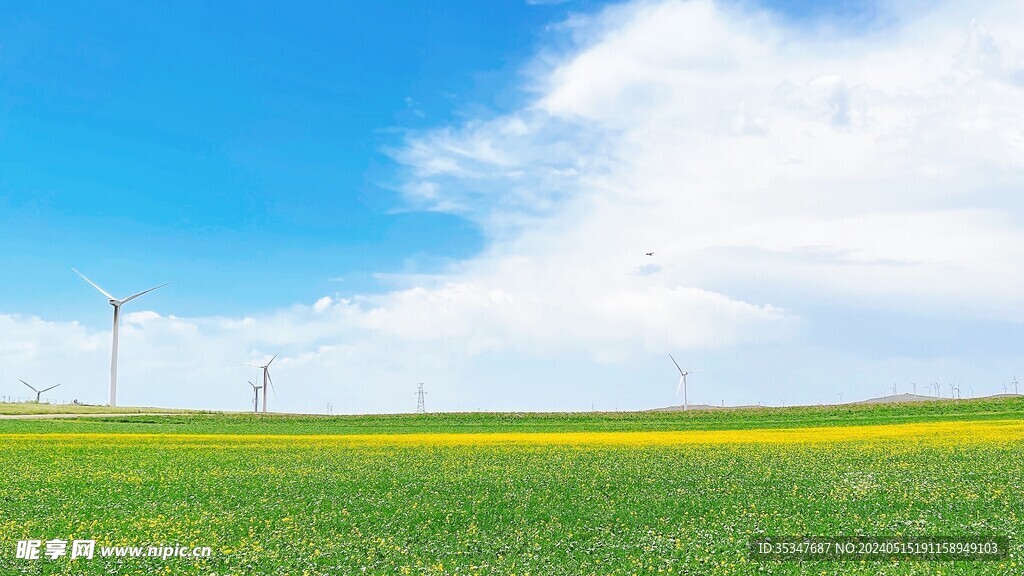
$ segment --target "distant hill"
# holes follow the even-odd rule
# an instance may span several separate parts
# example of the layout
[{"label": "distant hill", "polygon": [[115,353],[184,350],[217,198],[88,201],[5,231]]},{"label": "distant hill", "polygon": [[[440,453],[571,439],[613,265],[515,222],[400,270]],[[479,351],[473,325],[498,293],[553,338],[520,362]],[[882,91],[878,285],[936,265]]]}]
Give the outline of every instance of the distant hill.
[{"label": "distant hill", "polygon": [[[763,406],[755,405],[727,406],[721,406],[701,404],[691,404],[687,409],[691,411],[700,410],[723,410],[742,409],[759,408]],[[652,412],[667,412],[684,411],[684,405],[674,405],[665,407],[650,409],[645,411]]]},{"label": "distant hill", "polygon": [[880,397],[854,402],[851,404],[882,404],[893,403],[920,402],[944,400],[948,400],[950,398],[937,398],[933,396],[928,396],[905,393],[903,394]]},{"label": "distant hill", "polygon": [[[932,401],[948,401],[953,398],[945,397],[938,398],[933,396],[926,396],[910,394],[900,394],[868,399],[851,403],[854,404],[879,404]],[[999,394],[989,396],[970,398],[956,398],[956,400],[977,400],[1007,398],[1016,398],[1022,396],[1015,394]]]},{"label": "distant hill", "polygon": [[[890,404],[921,402],[929,402],[948,401],[952,398],[945,397],[939,398],[933,396],[919,395],[906,393],[904,394],[892,395],[845,403],[840,405]],[[690,411],[730,410],[741,409],[765,408],[768,406],[756,405],[722,406],[699,404],[692,404],[688,407]],[[960,398],[957,400],[975,400],[1017,398],[1024,396],[1016,394],[999,394],[989,396],[969,398]],[[645,410],[649,412],[675,412],[684,410],[682,404]],[[811,406],[822,406],[819,404],[813,405],[791,405],[788,407]],[[785,408],[778,406],[772,406],[772,408]]]}]

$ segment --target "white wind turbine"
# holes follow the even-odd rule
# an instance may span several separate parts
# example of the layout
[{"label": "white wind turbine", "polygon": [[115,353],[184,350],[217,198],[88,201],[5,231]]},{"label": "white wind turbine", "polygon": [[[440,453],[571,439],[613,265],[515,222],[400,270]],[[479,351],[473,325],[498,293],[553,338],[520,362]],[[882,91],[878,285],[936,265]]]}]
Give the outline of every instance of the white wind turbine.
[{"label": "white wind turbine", "polygon": [[116,406],[117,359],[118,345],[119,313],[122,305],[147,293],[167,285],[167,283],[157,286],[135,294],[120,300],[114,297],[74,268],[72,270],[109,299],[109,303],[113,306],[113,327],[111,365],[111,377],[109,393],[109,406]]},{"label": "white wind turbine", "polygon": [[42,390],[38,390],[23,380],[18,380],[21,382],[35,392],[36,392],[36,403],[40,403],[41,394],[45,392],[53,389],[60,386],[62,384],[58,384]]},{"label": "white wind turbine", "polygon": [[675,360],[673,356],[669,354],[670,358],[676,367],[680,374],[680,378],[676,392],[676,398],[678,398],[679,391],[682,390],[684,395],[684,411],[688,410],[688,400],[686,378],[691,373],[701,372],[703,370],[684,371]]},{"label": "white wind turbine", "polygon": [[265,365],[250,364],[250,366],[258,368],[263,371],[263,382],[262,387],[264,392],[263,397],[263,412],[266,413],[267,409],[268,386],[270,391],[275,391],[275,399],[276,397],[276,392],[273,386],[269,371],[269,367],[279,354],[275,354]]},{"label": "white wind turbine", "polygon": [[262,387],[255,384],[251,381],[247,381],[253,389],[254,393],[254,412],[258,413],[259,403],[259,392]]}]

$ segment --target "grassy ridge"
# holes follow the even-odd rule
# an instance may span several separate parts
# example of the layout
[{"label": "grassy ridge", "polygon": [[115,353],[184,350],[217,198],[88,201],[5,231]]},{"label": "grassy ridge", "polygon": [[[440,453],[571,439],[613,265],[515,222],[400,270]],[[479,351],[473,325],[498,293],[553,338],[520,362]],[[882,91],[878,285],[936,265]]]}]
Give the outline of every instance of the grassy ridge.
[{"label": "grassy ridge", "polygon": [[0,420],[0,433],[37,432],[86,432],[242,434],[393,434],[440,432],[521,432],[711,430],[864,425],[957,420],[1024,419],[1024,398],[989,399],[891,404],[769,408],[680,412],[550,413],[444,413],[419,415],[311,416],[198,413],[190,413],[162,416],[114,416],[107,418],[36,420]]}]

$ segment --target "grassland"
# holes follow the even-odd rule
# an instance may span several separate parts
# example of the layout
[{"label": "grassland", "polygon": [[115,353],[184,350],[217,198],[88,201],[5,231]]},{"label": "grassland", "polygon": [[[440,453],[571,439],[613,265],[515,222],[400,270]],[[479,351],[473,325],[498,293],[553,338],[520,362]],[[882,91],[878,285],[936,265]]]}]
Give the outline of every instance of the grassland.
[{"label": "grassland", "polygon": [[1024,419],[1024,398],[1011,398],[925,402],[901,404],[818,406],[678,412],[515,413],[444,413],[417,415],[316,416],[237,413],[185,412],[164,416],[132,416],[130,411],[149,413],[158,411],[153,409],[116,408],[126,413],[103,418],[49,420],[44,424],[31,421],[0,420],[0,432],[31,432],[43,429],[53,432],[92,432],[234,434],[399,434],[422,433],[559,432],[585,431],[720,430],[776,428],[844,426],[949,421]]},{"label": "grassland", "polygon": [[[557,415],[448,415],[321,418],[230,415],[121,416],[97,420],[0,421],[0,574],[474,574],[517,575],[654,574],[1022,574],[1019,537],[1024,531],[1024,403],[1013,399],[972,403],[679,413]],[[745,547],[752,536],[807,535],[1006,536],[1014,547],[1010,559],[986,562],[948,561],[794,562],[750,560]],[[212,546],[213,556],[203,559],[96,558],[23,561],[14,558],[15,542],[22,538],[94,538],[101,544]]]}]

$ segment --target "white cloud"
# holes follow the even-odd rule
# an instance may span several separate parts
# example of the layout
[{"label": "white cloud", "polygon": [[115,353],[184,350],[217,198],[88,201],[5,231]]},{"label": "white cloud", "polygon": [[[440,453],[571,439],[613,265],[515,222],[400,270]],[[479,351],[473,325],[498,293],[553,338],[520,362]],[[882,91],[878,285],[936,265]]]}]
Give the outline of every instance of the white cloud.
[{"label": "white cloud", "polygon": [[[616,288],[592,268],[624,268],[641,248],[657,249],[664,287],[739,284],[755,281],[858,303],[866,298],[901,308],[953,306],[984,318],[1020,309],[1023,285],[1019,202],[1015,199],[1024,166],[1020,44],[1007,22],[1022,22],[1022,10],[1012,3],[975,3],[969,16],[961,6],[938,7],[879,31],[849,35],[795,29],[762,12],[744,12],[705,1],[640,3],[611,9],[576,30],[586,45],[557,63],[537,84],[543,87],[535,104],[512,116],[443,131],[443,146],[427,136],[411,145],[420,185],[433,184],[438,205],[449,195],[459,199],[462,213],[476,217],[486,226],[524,201],[518,182],[531,182],[529,204],[548,218],[491,249],[489,265],[529,253],[533,277],[574,276],[582,283]],[[474,165],[473,174],[488,174],[502,184],[474,207],[463,192],[467,173],[420,170],[453,149],[461,150],[460,165]],[[792,255],[785,264],[759,267],[741,247]],[[805,258],[808,245],[845,255],[842,263]],[[510,117],[523,124],[516,134],[545,135],[539,142],[501,136]],[[573,178],[558,183],[545,179],[551,166],[573,167]],[[496,177],[507,165],[521,168],[515,179]]]},{"label": "white cloud", "polygon": [[316,301],[313,308],[317,312],[323,312],[329,309],[333,302],[333,299],[329,296],[325,296]]},{"label": "white cloud", "polygon": [[[566,54],[542,54],[530,68],[534,100],[506,115],[448,126],[412,138],[394,156],[406,169],[403,191],[415,208],[456,213],[477,222],[489,241],[483,253],[433,276],[404,276],[388,294],[322,298],[313,304],[234,318],[172,318],[139,311],[125,316],[125,378],[158,380],[134,400],[183,403],[168,391],[199,395],[212,382],[243,382],[227,359],[252,360],[283,350],[278,388],[293,383],[281,404],[293,407],[318,406],[343,390],[353,411],[400,409],[412,383],[426,379],[451,395],[476,395],[529,374],[530,408],[580,406],[553,393],[580,389],[552,359],[583,369],[587,379],[620,378],[642,388],[630,375],[669,349],[720,356],[736,346],[799,344],[802,327],[817,321],[785,303],[819,301],[850,310],[879,308],[944,318],[1022,320],[1024,281],[1021,187],[1024,164],[1024,59],[1018,33],[1024,23],[1024,7],[1016,2],[951,3],[887,15],[885,28],[863,31],[796,27],[763,12],[698,0],[631,3],[572,21],[560,30],[577,41]],[[33,369],[43,357],[54,367],[87,356],[102,365],[104,333],[33,318],[0,317],[2,349],[11,371]],[[183,369],[174,359],[184,357],[200,359]],[[62,338],[74,343],[69,352],[54,344]],[[245,395],[242,387],[215,396]],[[493,396],[486,406],[510,406]],[[491,364],[514,367],[497,374]]]}]

